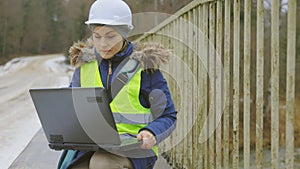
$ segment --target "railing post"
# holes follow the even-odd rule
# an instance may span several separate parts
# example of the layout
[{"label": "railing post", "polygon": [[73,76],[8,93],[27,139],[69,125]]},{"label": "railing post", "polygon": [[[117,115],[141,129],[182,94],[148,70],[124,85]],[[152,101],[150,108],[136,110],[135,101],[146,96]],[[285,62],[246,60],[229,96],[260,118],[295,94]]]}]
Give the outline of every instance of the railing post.
[{"label": "railing post", "polygon": [[240,91],[240,84],[239,86],[240,80],[239,81],[240,75],[240,26],[240,0],[234,0],[234,39],[233,44],[234,42],[234,46],[233,53],[234,51],[233,66],[233,168],[235,169],[239,168],[239,106],[240,94],[239,89]]},{"label": "railing post", "polygon": [[244,5],[244,57],[244,100],[244,118],[243,116],[244,122],[244,134],[243,132],[244,138],[244,169],[249,169],[250,167],[250,98],[250,75],[251,55],[251,0],[245,0]]},{"label": "railing post", "polygon": [[193,115],[192,120],[193,124],[192,129],[193,136],[192,137],[192,151],[193,149],[192,157],[193,155],[192,162],[192,168],[199,168],[198,165],[200,151],[201,151],[198,146],[198,130],[199,106],[201,102],[199,100],[199,82],[197,78],[198,76],[198,69],[201,69],[201,67],[198,63],[199,57],[198,48],[198,44],[199,34],[198,29],[200,29],[198,25],[198,14],[199,6],[192,10],[192,14],[189,17],[191,21],[189,32],[191,33],[192,40],[191,41],[191,48],[193,49],[192,53],[191,68],[193,73],[191,78],[195,80],[196,86],[192,86],[192,109]]},{"label": "railing post", "polygon": [[209,63],[208,67],[209,81],[209,105],[208,124],[208,128],[209,148],[209,167],[210,169],[214,169],[215,167],[215,141],[214,137],[215,133],[215,119],[216,111],[215,83],[215,53],[215,18],[216,20],[215,13],[215,4],[210,2],[209,7],[209,52],[208,59]]},{"label": "railing post", "polygon": [[[208,36],[208,6],[209,8],[208,4],[203,4],[203,27],[203,63],[205,68],[208,68],[208,43],[209,45]],[[204,98],[203,107],[203,117],[205,120],[209,117],[207,116],[208,104],[208,96],[207,92],[208,88],[208,79],[207,72],[203,73],[203,92],[202,97]],[[203,143],[204,161],[204,165],[203,168],[207,168],[209,167],[208,162],[209,164],[208,148],[208,144],[207,140],[202,140],[206,142]],[[208,136],[208,124],[204,122],[203,125],[204,125],[201,131],[202,131],[201,135],[206,135],[203,137],[207,138]],[[202,130],[205,129],[206,131]]]},{"label": "railing post", "polygon": [[219,0],[217,2],[217,14],[216,33],[216,58],[215,62],[216,72],[216,121],[215,119],[216,127],[216,167],[217,169],[221,169],[222,167],[222,163],[221,165],[222,159],[222,155],[221,151],[222,147],[221,131],[222,125],[221,119],[223,111],[223,105],[224,91],[223,87],[224,85],[222,80],[224,71],[223,73],[222,54],[222,47],[223,37],[222,39],[223,32],[222,34],[223,28],[223,23],[222,6],[222,2],[223,1]]},{"label": "railing post", "polygon": [[278,169],[279,153],[279,99],[279,11],[279,2],[278,0],[274,0],[272,1],[271,18],[271,153],[272,161],[271,159],[272,169]]},{"label": "railing post", "polygon": [[264,116],[263,112],[264,94],[263,96],[264,90],[263,88],[264,84],[264,0],[258,0],[257,3],[257,35],[256,39],[257,43],[256,49],[257,47],[256,54],[256,167],[257,169],[261,169],[263,168],[262,164],[263,160],[263,116]]},{"label": "railing post", "polygon": [[223,161],[224,169],[229,169],[229,128],[230,124],[229,126],[230,102],[231,99],[230,94],[230,66],[231,58],[230,54],[231,38],[231,28],[230,30],[231,22],[230,16],[231,6],[231,0],[225,0],[225,10],[224,31],[224,60],[225,88],[225,101],[224,114],[223,137],[224,141],[223,156]]},{"label": "railing post", "polygon": [[296,0],[289,0],[288,3],[288,26],[287,24],[288,29],[287,40],[288,38],[287,47],[287,73],[286,78],[287,76],[286,93],[286,147],[286,168],[288,169],[292,169],[294,166],[294,128],[295,120],[294,122],[295,113],[294,115],[295,103],[295,72],[296,50],[296,17],[297,5]]},{"label": "railing post", "polygon": [[[179,161],[182,161],[182,156],[183,156],[182,152],[183,150],[182,143],[178,141],[181,140],[183,138],[182,129],[182,122],[178,120],[178,121],[177,124],[177,131],[176,135],[177,137],[178,143],[176,146],[176,151],[174,152],[178,152],[174,155],[176,156],[176,161],[175,166],[178,165],[179,165]],[[179,19],[178,19],[174,21],[174,26],[175,28],[174,37],[176,37],[175,42],[175,49],[174,47],[175,56],[178,57],[177,53],[179,53],[181,44],[180,43],[179,39],[178,39],[180,35],[179,31],[180,25]],[[175,59],[175,79],[179,79],[180,77],[180,67],[179,59]],[[180,105],[180,98],[182,97],[180,92],[178,91],[176,95],[177,99],[178,98],[176,102],[177,104],[175,105]],[[182,117],[182,107],[180,107],[180,110],[178,114],[178,118],[179,120],[179,117]],[[177,82],[179,87],[180,86],[182,82]]]},{"label": "railing post", "polygon": [[205,47],[206,39],[204,32],[205,25],[207,25],[207,20],[205,16],[207,16],[204,11],[205,11],[205,7],[206,6],[203,5],[199,6],[199,11],[198,13],[200,17],[199,16],[198,21],[200,28],[200,30],[198,30],[199,39],[198,40],[198,51],[197,53],[199,54],[198,59],[198,65],[201,65],[199,70],[198,71],[198,83],[200,88],[199,95],[199,101],[200,105],[199,110],[198,117],[200,117],[198,121],[198,138],[199,150],[200,150],[199,154],[198,167],[196,168],[205,168],[207,165],[207,146],[206,142],[201,142],[201,140],[199,137],[202,133],[205,126],[203,125],[207,114],[207,72],[206,68],[207,64],[206,60],[207,56],[207,51]]}]

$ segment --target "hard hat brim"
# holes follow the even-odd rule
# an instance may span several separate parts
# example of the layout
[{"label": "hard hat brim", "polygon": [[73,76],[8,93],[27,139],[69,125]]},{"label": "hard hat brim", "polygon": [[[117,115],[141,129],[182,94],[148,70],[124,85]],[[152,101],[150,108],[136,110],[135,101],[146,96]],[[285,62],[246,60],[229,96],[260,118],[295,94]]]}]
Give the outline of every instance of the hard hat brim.
[{"label": "hard hat brim", "polygon": [[127,25],[128,27],[130,30],[133,29],[133,25],[128,25],[127,24],[123,22],[119,22],[115,21],[113,22],[110,20],[100,19],[102,20],[98,19],[91,19],[93,20],[89,20],[84,23],[88,25],[92,24],[96,24],[111,25],[115,25],[113,26],[120,25]]}]

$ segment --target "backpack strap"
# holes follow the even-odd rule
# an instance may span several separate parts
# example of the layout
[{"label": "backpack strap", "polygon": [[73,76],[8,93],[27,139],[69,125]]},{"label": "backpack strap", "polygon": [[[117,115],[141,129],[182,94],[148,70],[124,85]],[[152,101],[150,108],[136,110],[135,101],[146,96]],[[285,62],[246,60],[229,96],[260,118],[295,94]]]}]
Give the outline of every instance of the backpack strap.
[{"label": "backpack strap", "polygon": [[63,150],[63,151],[60,158],[57,168],[58,169],[66,169],[68,166],[73,160],[76,157],[78,150]]},{"label": "backpack strap", "polygon": [[140,63],[138,60],[131,58],[128,57],[122,61],[118,67],[114,76],[113,79],[111,86],[111,93],[112,99],[114,98],[127,82],[129,82],[131,79],[141,67]]},{"label": "backpack strap", "polygon": [[59,161],[57,165],[57,169],[61,169],[60,168],[64,160],[68,150],[63,150],[60,156],[60,157]]},{"label": "backpack strap", "polygon": [[81,156],[82,157],[77,158],[74,160],[72,162],[68,167],[69,168],[71,168],[77,165],[78,164],[79,164],[86,160],[90,159],[95,152],[93,151],[89,151],[85,153]]},{"label": "backpack strap", "polygon": [[81,156],[78,158],[76,158],[77,155],[79,151],[77,150],[63,150],[63,151],[60,157],[58,164],[57,169],[67,169],[82,162],[87,159],[90,159],[94,152],[95,151],[89,151],[85,153]]}]

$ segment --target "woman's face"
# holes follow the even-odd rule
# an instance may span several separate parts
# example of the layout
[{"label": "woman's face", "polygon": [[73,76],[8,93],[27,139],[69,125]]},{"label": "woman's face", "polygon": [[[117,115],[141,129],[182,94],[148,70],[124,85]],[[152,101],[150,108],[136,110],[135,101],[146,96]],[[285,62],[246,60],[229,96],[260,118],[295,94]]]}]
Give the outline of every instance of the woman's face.
[{"label": "woman's face", "polygon": [[109,59],[111,58],[121,50],[123,46],[123,42],[124,40],[122,36],[112,28],[104,26],[98,26],[94,28],[93,33],[93,40],[94,46],[95,46],[97,51],[101,56],[101,57],[105,59]]}]

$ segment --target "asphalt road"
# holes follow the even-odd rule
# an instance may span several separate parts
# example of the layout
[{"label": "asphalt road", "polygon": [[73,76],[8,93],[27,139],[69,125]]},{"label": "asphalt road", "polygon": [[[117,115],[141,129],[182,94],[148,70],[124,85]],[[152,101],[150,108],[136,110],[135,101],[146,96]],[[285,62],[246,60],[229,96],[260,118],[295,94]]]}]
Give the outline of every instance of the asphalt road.
[{"label": "asphalt road", "polygon": [[70,70],[63,63],[64,57],[61,55],[49,55],[45,56],[40,56],[17,59],[12,61],[4,66],[1,67],[0,72],[0,130],[0,168],[5,169],[10,165],[26,146],[38,130],[40,126],[37,116],[28,91],[31,88],[56,87],[68,85],[70,80]]}]

